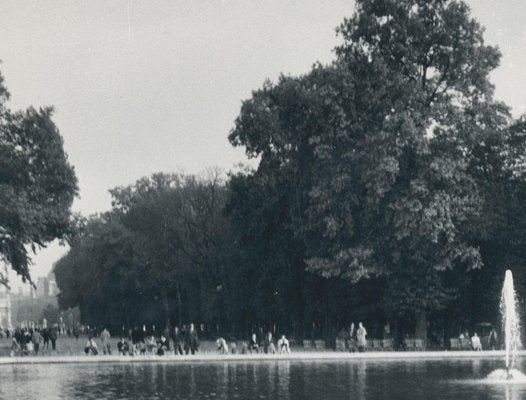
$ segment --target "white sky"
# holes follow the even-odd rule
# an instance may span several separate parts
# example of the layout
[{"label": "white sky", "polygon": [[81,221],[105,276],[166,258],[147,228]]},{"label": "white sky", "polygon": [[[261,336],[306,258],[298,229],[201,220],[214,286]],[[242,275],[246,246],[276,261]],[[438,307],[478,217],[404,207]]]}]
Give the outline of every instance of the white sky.
[{"label": "white sky", "polygon": [[[209,166],[219,166],[227,170],[246,160],[241,149],[233,149],[226,139],[242,102],[268,78],[275,80],[281,72],[295,74],[306,73],[315,61],[327,62],[332,59],[332,49],[339,41],[333,29],[353,12],[353,2],[348,0],[204,0],[194,1],[172,0],[73,0],[51,1],[0,0],[0,70],[12,95],[9,107],[16,109],[29,106],[52,105],[56,107],[55,120],[64,138],[66,152],[75,167],[82,195],[75,201],[74,209],[86,215],[110,209],[109,188],[134,182],[140,177],[159,171],[181,171],[197,173]],[[493,75],[497,97],[512,106],[515,116],[525,112],[526,62],[526,0],[469,0],[474,15],[487,29],[485,37],[488,43],[499,45],[503,55],[500,68]],[[65,249],[54,244],[34,257],[33,275],[46,275]]]}]

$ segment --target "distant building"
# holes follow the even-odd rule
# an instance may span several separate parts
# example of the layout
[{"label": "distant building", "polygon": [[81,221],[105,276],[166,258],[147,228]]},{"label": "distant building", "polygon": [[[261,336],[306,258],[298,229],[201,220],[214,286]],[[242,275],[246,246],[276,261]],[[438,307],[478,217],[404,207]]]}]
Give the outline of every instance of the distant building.
[{"label": "distant building", "polygon": [[30,326],[33,324],[38,324],[43,318],[43,311],[49,306],[57,307],[57,297],[58,291],[53,272],[47,276],[37,278],[35,283],[36,287],[31,287],[28,293],[19,288],[19,293],[12,296],[11,313],[13,322],[18,326]]},{"label": "distant building", "polygon": [[11,298],[10,293],[4,285],[0,285],[0,328],[5,329],[12,329],[11,310]]},{"label": "distant building", "polygon": [[37,280],[36,285],[35,298],[47,298],[51,297],[56,296],[57,292],[57,286],[53,275],[49,274],[51,275],[47,277],[39,277]]}]

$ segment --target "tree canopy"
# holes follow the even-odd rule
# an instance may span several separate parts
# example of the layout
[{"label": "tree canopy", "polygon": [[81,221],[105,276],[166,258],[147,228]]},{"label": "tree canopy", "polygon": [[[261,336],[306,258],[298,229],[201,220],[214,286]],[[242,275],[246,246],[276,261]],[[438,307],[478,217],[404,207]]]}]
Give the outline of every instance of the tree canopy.
[{"label": "tree canopy", "polygon": [[205,178],[175,174],[155,174],[148,178],[142,178],[132,185],[111,189],[113,207],[110,212],[91,218],[78,237],[68,254],[57,263],[54,269],[58,285],[62,289],[58,301],[63,308],[80,306],[83,317],[91,324],[105,324],[114,328],[124,325],[151,323],[167,327],[174,321],[205,318],[211,321],[225,313],[220,305],[223,300],[225,246],[228,236],[228,226],[222,214],[225,198],[225,187],[217,170],[210,170]]},{"label": "tree canopy", "polygon": [[[125,313],[127,325],[141,321],[166,324],[202,321],[224,332],[254,332],[257,326],[291,332],[297,337],[320,337],[360,319],[374,324],[371,335],[378,335],[378,324],[392,322],[399,337],[404,330],[426,339],[428,326],[443,336],[468,325],[498,319],[497,302],[502,273],[507,268],[513,268],[520,293],[526,294],[526,276],[522,267],[526,254],[521,232],[526,225],[525,197],[526,124],[524,118],[513,120],[506,105],[495,100],[489,74],[499,65],[500,51],[484,43],[483,28],[472,18],[467,4],[454,0],[357,0],[355,13],[337,29],[343,42],[335,49],[335,60],[328,65],[316,64],[303,76],[281,76],[275,83],[267,81],[244,102],[229,137],[231,144],[244,147],[248,156],[259,159],[258,167],[231,174],[225,182],[213,174],[205,179],[175,174],[158,174],[112,190],[113,210],[90,221],[69,254],[55,266],[63,307],[81,305],[84,320],[115,326]],[[491,294],[496,307],[487,307],[480,294]],[[84,289],[81,283],[92,276],[97,279]]]},{"label": "tree canopy", "polygon": [[483,192],[488,189],[477,174],[486,151],[481,148],[488,139],[503,141],[510,118],[507,107],[493,99],[493,90],[488,75],[498,64],[500,52],[484,43],[482,27],[469,15],[469,7],[461,1],[396,1],[358,0],[355,14],[337,29],[344,41],[336,50],[337,58],[330,66],[315,65],[310,73],[299,77],[282,76],[276,84],[267,83],[243,104],[230,138],[233,145],[245,147],[249,156],[262,157],[256,175],[263,181],[288,180],[290,215],[294,225],[293,234],[303,240],[307,269],[326,277],[339,277],[355,282],[365,278],[386,277],[384,308],[422,316],[445,307],[457,294],[449,272],[456,268],[466,271],[483,266],[478,239],[486,227],[478,223],[488,204]]},{"label": "tree canopy", "polygon": [[[43,247],[55,239],[65,239],[71,232],[71,206],[77,191],[77,181],[74,170],[68,160],[63,148],[63,141],[56,126],[52,120],[53,109],[49,107],[37,109],[31,107],[24,111],[12,112],[7,106],[9,94],[3,83],[3,78],[0,74],[0,257],[25,281],[31,281],[30,271],[29,267],[31,263],[30,252]],[[7,284],[7,277],[0,271],[0,283]]]}]

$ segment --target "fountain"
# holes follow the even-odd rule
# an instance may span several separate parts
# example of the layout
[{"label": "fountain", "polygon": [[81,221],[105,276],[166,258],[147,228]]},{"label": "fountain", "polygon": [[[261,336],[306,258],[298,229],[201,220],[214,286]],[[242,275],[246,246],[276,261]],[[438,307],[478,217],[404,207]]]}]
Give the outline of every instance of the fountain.
[{"label": "fountain", "polygon": [[515,368],[516,357],[520,346],[520,330],[516,299],[513,281],[512,271],[507,270],[505,274],[505,278],[501,296],[500,307],[504,335],[505,353],[505,369],[499,369],[492,372],[487,378],[492,381],[522,381],[526,379],[525,375]]}]

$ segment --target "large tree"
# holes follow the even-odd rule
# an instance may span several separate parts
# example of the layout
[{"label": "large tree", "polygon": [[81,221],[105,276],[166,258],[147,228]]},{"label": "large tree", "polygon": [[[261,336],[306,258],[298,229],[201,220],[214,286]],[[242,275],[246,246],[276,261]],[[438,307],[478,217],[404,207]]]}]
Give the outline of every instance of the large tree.
[{"label": "large tree", "polygon": [[140,315],[150,300],[145,290],[149,283],[140,273],[134,259],[134,245],[136,241],[136,236],[108,213],[99,217],[92,217],[78,234],[68,253],[57,262],[53,269],[60,292],[58,298],[60,307],[65,309],[79,306],[83,322],[95,326],[107,326],[117,330],[124,324],[128,325]]},{"label": "large tree", "polygon": [[80,306],[83,320],[91,324],[104,324],[115,329],[124,324],[154,324],[161,327],[190,322],[204,321],[215,324],[223,324],[228,319],[226,270],[229,232],[228,224],[222,213],[225,200],[225,185],[218,170],[209,170],[207,176],[200,178],[191,175],[157,174],[140,179],[131,185],[111,189],[113,207],[111,211],[93,219],[80,231],[68,254],[57,263],[55,272],[61,292],[60,303],[62,307]]},{"label": "large tree", "polygon": [[244,103],[230,138],[233,144],[245,146],[249,155],[262,157],[257,173],[264,177],[287,177],[293,192],[290,205],[295,234],[304,239],[308,269],[327,277],[341,277],[354,282],[376,276],[385,278],[385,308],[390,315],[407,314],[417,321],[417,335],[425,336],[426,315],[443,307],[456,295],[449,271],[479,268],[482,264],[481,255],[473,234],[484,203],[471,168],[476,163],[475,144],[508,122],[507,108],[493,100],[493,88],[487,76],[498,65],[499,51],[483,42],[481,26],[470,17],[467,5],[461,1],[385,0],[357,0],[355,16],[345,20],[339,30],[344,42],[336,49],[337,59],[329,66],[316,65],[309,74],[301,77],[281,77],[277,84],[268,83]]},{"label": "large tree", "polygon": [[[71,212],[70,208],[77,191],[77,182],[73,167],[69,163],[63,148],[63,141],[52,119],[53,108],[49,107],[37,109],[31,107],[24,111],[13,112],[6,107],[9,94],[3,83],[3,78],[0,74],[0,257],[25,281],[31,281],[29,267],[31,263],[30,252],[46,246],[51,240],[66,238],[70,232]],[[7,284],[6,275],[0,270],[0,284]]]}]

